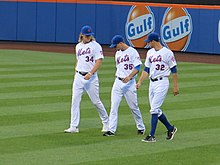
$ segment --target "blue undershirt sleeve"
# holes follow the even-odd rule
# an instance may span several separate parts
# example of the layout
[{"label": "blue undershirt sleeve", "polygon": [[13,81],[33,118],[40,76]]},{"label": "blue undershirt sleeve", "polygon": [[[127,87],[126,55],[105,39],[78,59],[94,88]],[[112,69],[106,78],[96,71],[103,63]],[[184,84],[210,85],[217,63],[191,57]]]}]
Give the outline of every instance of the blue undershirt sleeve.
[{"label": "blue undershirt sleeve", "polygon": [[146,72],[149,74],[150,73],[150,69],[147,67],[145,67],[144,70]]},{"label": "blue undershirt sleeve", "polygon": [[137,70],[138,70],[139,73],[140,69],[141,65],[137,65],[135,68]]},{"label": "blue undershirt sleeve", "polygon": [[177,67],[175,66],[170,69],[172,73],[177,73]]}]

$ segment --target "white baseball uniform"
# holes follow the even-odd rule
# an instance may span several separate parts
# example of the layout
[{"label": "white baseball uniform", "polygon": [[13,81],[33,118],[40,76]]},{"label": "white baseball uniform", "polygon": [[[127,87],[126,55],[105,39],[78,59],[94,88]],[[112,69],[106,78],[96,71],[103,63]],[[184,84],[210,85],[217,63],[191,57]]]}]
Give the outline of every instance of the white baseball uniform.
[{"label": "white baseball uniform", "polygon": [[120,51],[122,50],[116,52],[115,56],[116,66],[116,78],[113,85],[111,93],[111,109],[109,117],[109,131],[115,133],[117,128],[118,120],[118,109],[123,96],[124,96],[130,108],[136,123],[136,126],[138,130],[145,130],[145,126],[143,122],[142,117],[140,110],[138,106],[137,96],[136,83],[135,77],[132,78],[129,82],[125,83],[122,82],[121,78],[124,78],[128,76],[133,71],[134,67],[135,67],[142,64],[138,53],[134,48],[130,47],[123,51]]},{"label": "white baseball uniform", "polygon": [[149,68],[150,70],[149,78],[151,79],[149,87],[149,100],[151,108],[150,113],[153,114],[158,114],[158,118],[162,113],[162,111],[160,108],[165,98],[168,91],[169,85],[169,80],[168,78],[170,74],[170,68],[171,68],[177,65],[176,62],[173,52],[165,47],[163,47],[163,48],[158,51],[157,51],[153,48],[148,51],[146,57],[145,66]]},{"label": "white baseball uniform", "polygon": [[95,105],[103,124],[103,125],[108,123],[108,115],[104,106],[100,99],[99,94],[99,81],[97,73],[94,73],[90,79],[85,81],[84,76],[85,74],[91,71],[91,70],[95,64],[95,60],[102,59],[104,58],[102,48],[96,41],[92,41],[90,42],[85,44],[81,42],[76,45],[76,59],[77,57],[76,73],[74,79],[72,91],[72,97],[71,116],[71,120],[70,127],[78,127],[80,119],[80,104],[82,95],[84,91],[86,91],[92,102]]}]

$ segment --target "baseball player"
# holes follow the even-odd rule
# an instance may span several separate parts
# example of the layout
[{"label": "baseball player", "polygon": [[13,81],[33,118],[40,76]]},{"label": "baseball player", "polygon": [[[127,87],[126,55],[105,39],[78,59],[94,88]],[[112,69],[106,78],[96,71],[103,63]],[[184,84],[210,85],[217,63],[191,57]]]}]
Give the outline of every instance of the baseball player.
[{"label": "baseball player", "polygon": [[149,76],[150,80],[149,89],[149,99],[151,110],[150,108],[151,118],[151,130],[149,135],[141,141],[148,142],[156,142],[155,136],[156,126],[157,128],[158,119],[164,124],[168,131],[166,140],[173,140],[174,136],[177,131],[177,128],[170,124],[165,115],[162,111],[160,107],[161,107],[164,100],[168,91],[169,85],[169,78],[170,72],[172,73],[173,81],[173,92],[174,96],[178,95],[179,93],[178,85],[177,68],[176,60],[172,51],[161,45],[160,40],[159,34],[155,33],[151,33],[145,41],[151,49],[147,53],[145,64],[145,67],[137,84],[137,89],[140,88],[142,82]]},{"label": "baseball player", "polygon": [[78,129],[80,118],[80,104],[82,95],[84,91],[86,91],[93,104],[94,104],[102,121],[103,126],[102,131],[102,132],[106,132],[108,128],[108,115],[104,106],[100,99],[99,94],[99,82],[98,78],[97,71],[101,65],[102,61],[103,57],[104,59],[102,48],[99,43],[96,42],[94,37],[93,36],[94,32],[93,34],[91,27],[86,25],[82,27],[81,32],[79,36],[79,42],[76,46],[76,67],[75,69],[76,71],[73,84],[72,93],[71,117],[70,127],[68,129],[64,130],[64,132],[69,133],[75,133],[79,132],[79,127]]},{"label": "baseball player", "polygon": [[118,118],[118,111],[119,105],[122,99],[122,96],[124,96],[130,108],[136,123],[136,126],[138,130],[138,134],[144,134],[145,128],[145,126],[143,122],[141,113],[139,108],[138,105],[137,97],[136,82],[135,78],[140,69],[140,67],[142,63],[139,56],[138,52],[133,48],[125,44],[124,39],[121,35],[117,35],[112,38],[112,39],[110,47],[112,48],[115,47],[117,51],[115,55],[116,67],[116,77],[112,88],[111,95],[111,108],[109,118],[109,131],[103,134],[103,136],[114,136],[117,128]]}]

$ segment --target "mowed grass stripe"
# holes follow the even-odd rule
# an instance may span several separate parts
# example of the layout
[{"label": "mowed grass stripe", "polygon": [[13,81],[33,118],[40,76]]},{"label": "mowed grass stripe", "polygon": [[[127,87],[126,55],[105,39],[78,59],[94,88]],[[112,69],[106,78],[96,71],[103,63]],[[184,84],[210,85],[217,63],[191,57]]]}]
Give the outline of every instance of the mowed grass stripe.
[{"label": "mowed grass stripe", "polygon": [[50,103],[65,102],[69,102],[70,100],[70,96],[68,95],[57,95],[55,96],[50,96],[38,97],[26,98],[22,98],[6,99],[1,99],[0,102],[1,107],[13,106],[28,105],[32,105],[44,103]]},{"label": "mowed grass stripe", "polygon": [[[208,85],[201,87],[202,86],[188,87],[183,87],[181,86],[180,96],[184,96],[184,94],[186,94],[191,93],[189,94],[196,93],[194,94],[198,93],[205,92],[203,93],[209,92],[207,93],[212,92],[216,92],[216,88],[217,89],[219,88],[220,90],[220,83],[219,85],[217,84],[213,85]],[[147,94],[142,92],[140,94],[140,91],[138,96],[144,96]],[[170,89],[171,92],[172,88],[172,86]],[[148,89],[144,89],[147,90],[148,92]]]},{"label": "mowed grass stripe", "polygon": [[200,73],[199,71],[203,70],[205,72],[210,71],[210,73],[215,72],[219,70],[219,66],[216,64],[206,64],[198,66],[193,67],[189,67],[185,66],[185,63],[183,63],[183,66],[179,67],[181,66],[178,66],[178,70],[180,73],[184,73],[188,74],[192,73],[190,74],[196,73]]},{"label": "mowed grass stripe", "polygon": [[[31,97],[31,98],[23,96],[10,99],[0,99],[1,108],[2,107],[12,106],[31,105],[39,104],[50,103],[65,102],[69,102],[71,98],[71,94],[70,96],[69,94],[64,92],[66,94],[59,95],[55,94],[51,94],[51,96],[49,96],[46,94],[39,93],[43,96],[39,97]],[[196,105],[200,102],[202,103],[197,106],[205,105],[209,104],[211,107],[211,105],[215,105],[217,104],[219,99],[218,92],[216,92],[216,95],[211,95],[211,94],[205,97],[204,95],[202,99],[196,98],[193,100],[187,97],[183,98],[179,101],[178,102],[177,98],[173,99],[168,99],[167,98],[166,103],[169,103],[178,104],[179,107],[184,105],[189,107],[192,106]],[[139,98],[139,104],[146,104],[147,101],[148,103],[148,98],[146,97],[147,98],[141,97],[143,98]],[[106,102],[110,102],[109,98],[104,98],[101,100],[105,103]],[[84,100],[84,102],[85,104],[91,101],[89,100]],[[109,93],[105,94],[110,97],[110,95]],[[189,96],[193,96],[191,95],[189,94]],[[210,105],[210,103],[214,103],[212,104]],[[122,105],[124,105],[123,102]],[[215,97],[218,96],[217,98]]]},{"label": "mowed grass stripe", "polygon": [[[187,109],[202,108],[207,108],[207,112],[209,109],[209,108],[214,107],[219,105],[218,102],[219,98],[215,99],[207,99],[199,100],[193,101],[195,100],[188,101],[174,102],[170,101],[169,104],[166,100],[164,103],[162,107],[162,111],[163,109],[166,113],[165,109],[166,110],[170,111],[175,110],[183,110]],[[142,105],[144,104],[143,102]]]},{"label": "mowed grass stripe", "polygon": [[24,86],[13,86],[2,88],[4,87],[0,88],[1,93],[10,93],[27,92],[42,91],[40,92],[44,91],[48,91],[61,90],[67,90],[65,89],[71,90],[72,86],[72,84],[65,84],[53,85],[49,84],[43,85],[37,85],[33,86],[30,84],[29,86],[25,86],[25,83]]},{"label": "mowed grass stripe", "polygon": [[[71,103],[71,96],[60,97],[58,96],[52,96],[50,97],[43,97],[27,99],[20,99],[6,100],[2,100],[1,103],[2,103],[1,107],[4,108],[13,107],[11,108],[18,106],[33,105],[31,106],[39,105],[43,106],[44,104],[53,103]],[[178,109],[179,110],[189,109],[194,108],[200,108],[207,107],[205,108],[214,107],[219,104],[218,103],[219,98],[215,99],[208,99],[193,101],[188,101],[174,102],[172,101],[168,102],[166,101],[162,107],[163,110],[170,110],[170,111]],[[148,100],[144,99],[146,100],[140,100],[139,102],[139,106],[140,108],[145,107],[148,109],[149,109],[149,105]],[[108,99],[102,99],[102,101],[107,109],[110,109],[110,100]],[[93,106],[90,100],[83,100],[83,102],[84,104]],[[129,109],[126,102],[124,101],[122,101],[120,107],[127,107],[127,109]],[[82,109],[84,106],[85,105],[82,105]],[[18,104],[17,101],[20,101]]]},{"label": "mowed grass stripe", "polygon": [[[32,85],[32,83],[28,84],[24,83],[18,83],[20,84],[12,83],[10,86],[10,83],[6,83],[9,84],[5,87],[2,87],[6,85],[7,84],[3,85],[1,83],[0,86],[1,93],[20,92],[28,92],[39,91],[43,90],[46,91],[50,91],[56,89],[56,90],[65,89],[71,89],[72,87],[72,81],[74,80],[71,80],[67,81],[58,81],[57,83],[53,81],[51,82],[42,82],[40,83],[32,82],[37,85]],[[187,91],[192,91],[189,93],[198,93],[199,90],[200,94],[202,92],[216,92],[216,88],[220,88],[220,85],[214,83],[211,85],[212,84],[204,86],[201,88],[200,86],[190,87],[189,86],[185,87],[181,87],[181,95],[185,93],[187,93]],[[111,85],[113,84],[114,78],[108,78],[109,82],[100,82],[101,90],[105,92],[103,93],[107,92],[111,90]],[[143,86],[141,90],[148,90],[148,87],[144,85]],[[140,93],[139,96],[146,95],[146,93]],[[53,85],[55,84],[60,84],[58,85]],[[108,87],[103,87],[105,86],[110,86]],[[38,84],[42,84],[43,85],[38,85]]]},{"label": "mowed grass stripe", "polygon": [[69,54],[62,53],[46,52],[35,51],[21,50],[0,50],[1,60],[2,61],[1,65],[6,65],[7,67],[7,64],[14,65],[23,65],[21,64],[28,65],[32,64],[35,65],[40,64],[44,64],[51,63],[49,64],[60,63],[66,63],[74,61],[70,59],[73,59],[71,55]]},{"label": "mowed grass stripe", "polygon": [[[49,89],[48,90],[43,88],[32,88],[34,89],[29,91],[27,87],[27,90],[20,88],[20,91],[16,91],[16,89],[13,93],[13,91],[5,93],[6,92],[0,93],[0,100],[3,99],[18,99],[22,98],[26,99],[27,98],[38,97],[62,95],[67,95],[65,94],[71,95],[72,89],[72,85],[69,84],[62,87],[61,89],[57,88],[58,89],[54,88],[53,90]],[[100,94],[109,94],[110,92],[110,88],[106,87],[104,87],[100,90]],[[86,93],[85,91],[84,93]],[[45,92],[42,92],[43,91]]]},{"label": "mowed grass stripe", "polygon": [[[75,76],[71,74],[71,76],[57,76],[41,78],[42,77],[28,78],[13,78],[7,79],[3,81],[0,82],[0,88],[3,87],[23,86],[43,85],[50,84],[54,85],[55,84],[65,84],[70,83],[72,84],[74,77]],[[103,76],[99,76],[100,82],[101,87],[102,85],[102,83],[113,83],[115,76],[107,77],[105,78],[104,74]],[[105,75],[108,76],[110,75]]]},{"label": "mowed grass stripe", "polygon": [[[52,136],[51,134],[64,134],[63,130],[60,126],[60,130],[48,130],[52,125],[57,125],[59,122],[61,125],[65,125],[61,123],[62,119],[61,121],[52,120],[54,121],[40,122],[39,121],[39,125],[44,125],[49,127],[47,128],[43,128],[49,131],[45,132],[33,128],[37,125],[33,123],[29,124],[28,123],[26,124],[30,127],[27,128],[24,124],[22,129],[22,125],[13,128],[21,128],[19,129],[15,129],[14,136],[9,137],[5,138],[4,137],[4,136],[8,136],[4,133],[0,136],[3,137],[0,142],[1,146],[5,146],[3,145],[6,144],[11,141],[15,141],[12,147],[16,145],[19,146],[22,142],[21,143],[20,138],[24,143],[25,139],[29,139],[28,143],[32,143],[31,142],[33,138],[33,141],[37,141],[38,137],[45,138],[46,141],[48,137],[48,134]],[[219,122],[220,116],[217,117],[197,118],[193,119],[181,120],[175,120],[171,122],[175,123],[177,127],[178,125],[178,133],[183,133],[188,132],[189,134],[193,132],[205,130],[219,129]],[[98,120],[94,118],[86,118],[88,119],[84,119],[80,128],[80,132],[84,135],[76,135],[79,136],[84,137],[85,135],[83,134],[93,134],[96,136],[100,136],[101,134],[100,129],[101,131],[101,122]],[[131,122],[133,123],[123,122],[119,122],[118,131],[117,130],[117,135],[119,138],[128,139],[136,134],[136,129],[134,125],[133,126],[134,121]],[[159,125],[155,135],[158,139],[162,140],[161,138],[163,135],[165,139],[165,129],[159,122]],[[130,117],[126,116],[121,116],[126,120],[128,120],[128,118],[132,119],[131,115]],[[71,144],[77,145],[81,145],[81,143],[77,142],[77,140]],[[1,127],[2,130],[8,132],[6,128],[11,128],[9,127]],[[19,137],[19,134],[21,134],[21,131],[23,135],[25,131],[27,136],[23,136]],[[41,147],[39,146],[34,146],[34,144],[30,144],[33,147],[29,150],[32,150],[36,147]],[[195,124],[192,128],[191,126],[192,120]],[[16,147],[18,149],[13,152],[22,152]],[[126,131],[128,131],[131,133],[127,133],[128,137],[124,136],[126,135]],[[30,130],[29,131],[28,135],[26,129]],[[210,123],[208,124],[202,124],[204,123]],[[74,137],[74,134],[70,135]],[[89,141],[88,141],[89,144],[91,142]],[[3,151],[4,153],[7,151]],[[29,128],[32,128],[32,130],[30,129]],[[85,144],[88,142],[83,143]],[[14,151],[9,151],[12,152]]]},{"label": "mowed grass stripe", "polygon": [[9,75],[14,76],[16,73],[16,75],[20,75],[23,76],[25,74],[30,74],[30,73],[34,75],[34,74],[38,74],[40,73],[44,75],[44,74],[49,73],[64,73],[68,72],[68,73],[73,71],[73,68],[68,69],[64,68],[58,69],[59,68],[54,68],[52,69],[37,69],[33,70],[35,69],[25,70],[16,70],[18,69],[11,71],[0,71],[0,75],[7,75],[11,76]]},{"label": "mowed grass stripe", "polygon": [[[6,115],[0,116],[0,127],[2,126],[13,125],[17,125],[27,123],[43,122],[47,121],[62,120],[66,117],[66,113],[70,115],[70,107],[65,109],[60,109],[59,111],[45,112],[40,111],[26,114],[8,115]],[[195,118],[203,118],[208,117],[219,116],[220,118],[220,112],[218,112],[216,107],[210,107],[210,109],[208,112],[201,108],[196,110],[198,111],[194,110],[197,108],[181,111],[177,110],[173,111],[163,111],[170,115],[171,120],[172,119],[180,119],[185,120]],[[88,118],[93,117],[99,115],[96,111],[95,107],[90,107],[92,108],[86,109],[85,108],[80,111],[82,111],[81,116],[85,117],[83,118]],[[127,106],[127,110],[122,110],[122,108],[119,109],[119,114],[124,124],[128,123],[132,116],[133,115],[129,114],[130,110]],[[142,108],[142,115],[145,116],[149,116],[149,110],[143,110]],[[89,111],[93,112],[92,115]],[[191,113],[189,112],[192,111]],[[127,113],[128,115],[126,116]],[[128,118],[127,120],[125,119]]]},{"label": "mowed grass stripe", "polygon": [[[42,112],[54,112],[62,110],[68,111],[68,113],[70,113],[71,101],[71,97],[69,102],[45,103],[41,103],[32,105],[26,105],[12,106],[2,107],[1,111],[0,112],[0,116],[14,115],[23,114],[32,114]],[[91,101],[88,99],[83,98],[87,95],[84,95],[82,99],[82,102],[86,104],[81,104],[81,114],[86,116],[90,116],[94,114],[90,112],[96,112],[96,109],[94,105],[92,105]],[[130,111],[127,104],[126,104],[124,100],[122,100],[120,107],[120,112],[122,109],[122,113],[124,110],[126,114],[128,109],[129,112]],[[105,106],[107,111],[109,112],[110,110],[110,100],[105,99],[105,100],[102,99],[103,102],[105,102],[104,106]],[[88,110],[89,112],[86,111]]]},{"label": "mowed grass stripe", "polygon": [[[23,137],[27,138],[27,136],[39,136],[39,135],[43,136],[44,134],[59,133],[63,133],[64,128],[68,127],[69,125],[69,119],[70,115],[64,120],[53,120],[49,121],[33,122],[29,121],[28,123],[22,123],[14,125],[9,125],[0,127],[3,132],[2,133],[0,137],[0,139],[6,139],[19,138]],[[83,118],[81,121],[80,126],[79,128],[81,133],[94,133],[98,135],[102,135],[101,132],[102,125],[97,112],[93,111],[93,115],[87,118],[84,114],[83,116],[82,114]],[[121,122],[119,124],[119,129],[120,131],[121,127],[127,126],[125,127],[130,127],[131,131],[133,128],[133,133],[136,134],[136,129],[134,125],[133,126],[134,121],[133,121],[129,123]],[[122,119],[131,120],[132,118],[131,114],[129,115],[121,115]],[[15,130],[13,132],[9,131],[11,130]],[[54,129],[50,128],[54,127]],[[63,113],[66,114],[67,116],[67,113]],[[74,135],[73,133],[72,136]]]},{"label": "mowed grass stripe", "polygon": [[17,88],[26,86],[29,87],[34,86],[38,86],[53,85],[51,86],[56,85],[61,85],[61,86],[63,85],[72,84],[73,78],[63,79],[59,78],[61,79],[53,80],[44,80],[40,79],[39,81],[32,80],[31,82],[27,81],[19,82],[15,81],[9,82],[0,82],[0,86],[1,90],[2,88],[19,87]]},{"label": "mowed grass stripe", "polygon": [[13,115],[1,116],[0,117],[0,126],[2,130],[2,126],[18,125],[20,124],[33,123],[37,123],[49,121],[64,120],[62,119],[66,117],[65,112],[66,111],[58,111],[54,112],[41,112],[30,114]]},{"label": "mowed grass stripe", "polygon": [[201,68],[194,68],[191,70],[192,69],[188,70],[179,70],[181,74],[182,73],[184,72],[184,76],[186,73],[186,76],[198,73],[199,75],[201,72],[201,70],[203,70],[203,74],[206,73],[204,74],[209,74],[218,73],[219,71],[219,67],[214,67],[216,68],[203,68],[205,69]]},{"label": "mowed grass stripe", "polygon": [[194,80],[199,79],[204,80],[202,79],[206,79],[210,77],[210,78],[217,77],[218,77],[219,73],[219,71],[211,73],[210,72],[206,73],[203,73],[202,76],[200,74],[190,73],[186,74],[188,73],[184,73],[183,76],[180,72],[179,75],[179,77],[185,79],[186,78],[190,78]]},{"label": "mowed grass stripe", "polygon": [[[1,116],[7,116],[7,115],[11,116],[15,115],[32,114],[42,112],[42,113],[45,112],[45,113],[50,112],[54,112],[58,111],[63,110],[70,112],[70,108],[71,104],[70,102],[63,103],[65,102],[60,102],[56,103],[48,103],[33,105],[28,105],[14,106],[10,106],[1,108],[0,115]],[[85,107],[84,105],[83,107]]]},{"label": "mowed grass stripe", "polygon": [[215,79],[214,77],[213,80],[208,79],[202,80],[201,79],[193,80],[188,79],[189,81],[181,81],[180,79],[179,83],[180,91],[182,86],[184,88],[189,87],[198,87],[200,86],[201,88],[206,86],[210,84],[212,87],[212,85],[216,85],[218,86],[220,81],[219,78]]},{"label": "mowed grass stripe", "polygon": [[[84,164],[100,163],[111,164],[133,164],[135,159],[142,157],[143,162],[152,162],[152,152],[161,156],[166,163],[170,157],[175,162],[185,162],[179,158],[171,157],[175,151],[179,151],[182,157],[189,155],[195,155],[194,151],[201,153],[200,149],[215,149],[218,154],[218,147],[212,148],[219,145],[220,138],[219,133],[219,94],[219,77],[217,73],[219,65],[188,63],[178,63],[180,95],[175,98],[172,94],[172,83],[165,101],[162,108],[171,123],[178,127],[178,132],[173,141],[168,143],[165,139],[166,135],[164,126],[159,122],[156,133],[157,143],[152,145],[140,142],[143,137],[136,134],[137,129],[127,103],[123,99],[119,108],[119,118],[117,136],[108,138],[102,136],[101,129],[102,125],[97,112],[87,95],[83,96],[81,104],[81,110],[80,133],[76,135],[70,134],[64,134],[63,130],[69,126],[71,97],[71,89],[74,73],[74,69],[75,59],[74,55],[69,55],[52,53],[25,51],[9,51],[9,56],[5,50],[3,54],[0,49],[0,53],[2,68],[1,73],[10,73],[8,78],[1,79],[0,84],[0,91],[6,87],[1,96],[0,127],[0,153],[1,151],[0,159],[3,164],[75,164],[79,163]],[[100,85],[100,96],[109,114],[110,106],[110,95],[111,89],[115,76],[115,63],[113,57],[106,57],[99,71]],[[146,80],[141,89],[138,90],[139,104],[147,130],[146,135],[149,131],[150,123],[148,92],[148,88],[149,80]],[[33,74],[35,76],[23,78],[22,70]],[[208,162],[213,155],[209,153],[203,160]],[[55,74],[53,70],[57,64],[57,69],[60,73]],[[26,84],[30,91],[22,91]],[[39,70],[41,70],[43,77],[40,75],[35,77]],[[215,159],[214,163],[220,163],[220,159]],[[42,73],[44,68],[49,73]],[[69,73],[66,75],[59,75],[64,72]],[[17,74],[21,77],[13,78]],[[59,87],[59,84],[68,88]],[[19,68],[16,73],[16,66]],[[30,70],[33,65],[33,72]],[[127,158],[129,161],[122,161]],[[11,91],[9,87],[14,87]],[[4,99],[4,94],[8,98]],[[15,87],[19,87],[17,91]]]},{"label": "mowed grass stripe", "polygon": [[66,74],[68,75],[56,75],[50,76],[52,75],[44,76],[36,75],[31,77],[25,76],[27,77],[12,77],[4,78],[0,78],[0,82],[3,83],[8,83],[13,82],[11,83],[18,82],[27,82],[40,81],[45,80],[43,81],[58,80],[69,80],[72,75],[70,74]]},{"label": "mowed grass stripe", "polygon": [[15,74],[5,75],[1,75],[0,79],[1,78],[2,79],[19,78],[21,77],[24,78],[33,78],[37,77],[42,78],[46,77],[49,78],[55,76],[64,76],[69,75],[70,77],[71,73],[72,72],[67,72],[61,71],[63,72],[56,72],[58,73],[54,72],[45,73],[39,72],[34,74],[28,73]]},{"label": "mowed grass stripe", "polygon": [[[75,60],[73,60],[69,62],[61,62],[63,63],[56,61],[49,60],[51,61],[49,62],[40,62],[34,63],[33,61],[28,63],[27,64],[24,60],[23,62],[21,61],[16,63],[16,62],[14,63],[10,61],[9,60],[8,58],[8,62],[2,63],[0,64],[1,68],[1,69],[6,70],[7,68],[10,72],[10,70],[14,70],[18,69],[18,70],[22,69],[24,70],[35,69],[44,68],[46,69],[55,67],[58,68],[67,67],[68,65],[68,69],[71,65],[73,67]],[[47,56],[44,57],[47,58]],[[1,49],[0,51],[1,53]],[[29,57],[31,57],[30,55]],[[10,56],[9,57],[10,59]]]},{"label": "mowed grass stripe", "polygon": [[[196,93],[192,94],[186,94],[177,98],[173,98],[167,97],[166,101],[164,102],[171,103],[177,103],[178,101],[178,105],[180,103],[184,103],[188,101],[190,104],[192,100],[193,101],[196,101],[194,102],[202,101],[200,102],[204,101],[205,102],[207,100],[211,100],[216,101],[214,100],[220,99],[219,92],[217,91],[213,92],[207,92],[207,95],[202,95],[200,99],[199,96],[200,94],[198,93],[194,94]],[[146,98],[143,98],[144,97],[139,98],[139,103],[143,103],[147,101],[146,100],[147,97],[148,100],[148,95]],[[195,95],[195,98],[193,99],[189,97],[193,97],[191,96]],[[178,100],[178,98],[181,98],[181,100]]]},{"label": "mowed grass stripe", "polygon": [[[48,137],[49,140],[45,141],[45,139],[41,138],[34,143],[36,147],[36,145],[40,140],[42,143],[42,145],[53,145],[53,147],[44,148],[43,150],[39,149],[34,151],[29,151],[31,150],[25,142],[23,146],[21,144],[19,148],[26,150],[26,152],[22,152],[9,154],[4,154],[0,156],[3,163],[12,165],[18,162],[25,164],[69,164],[84,163],[88,164],[88,162],[105,160],[114,159],[124,160],[124,157],[132,156],[136,155],[138,157],[143,155],[158,153],[158,154],[166,152],[167,153],[177,150],[186,149],[190,149],[194,147],[202,146],[213,145],[219,146],[219,142],[220,138],[216,137],[217,139],[212,141],[208,139],[211,137],[209,135],[214,133],[220,129],[212,129],[208,130],[202,130],[194,132],[188,133],[178,133],[182,138],[176,137],[177,140],[172,143],[156,143],[152,145],[145,143],[140,142],[141,138],[140,137],[125,139],[113,138],[109,138],[103,137],[99,142],[93,133],[88,144],[82,145],[74,144],[78,138],[82,139],[78,142],[87,141],[85,135],[84,137],[79,135],[72,136],[64,136],[60,134],[56,134]],[[107,145],[104,153],[102,150],[103,145]],[[58,143],[62,143],[62,147],[58,147]],[[197,138],[202,136],[204,137],[199,140]],[[60,141],[58,139],[60,135],[62,137]],[[8,158],[13,157],[13,161]],[[158,147],[162,149],[158,150]],[[70,138],[71,137],[71,140],[67,140]],[[178,144],[177,139],[179,142]],[[150,160],[149,158],[146,159]]]},{"label": "mowed grass stripe", "polygon": [[202,86],[192,87],[181,87],[181,91],[183,94],[186,93],[197,93],[206,92],[204,93],[209,92],[214,92],[217,90],[215,89],[220,89],[220,84],[217,84],[213,85],[208,85],[201,87]]},{"label": "mowed grass stripe", "polygon": [[[37,65],[31,64],[27,66],[19,65],[18,66],[14,65],[10,66],[10,64],[8,65],[2,66],[0,69],[0,73],[8,72],[11,73],[19,71],[18,72],[18,73],[24,71],[24,72],[28,71],[26,72],[32,71],[47,70],[64,69],[69,70],[74,69],[74,65],[73,63],[59,64],[61,63],[52,64],[48,63],[48,64]],[[1,63],[0,65],[1,67]]]},{"label": "mowed grass stripe", "polygon": [[169,120],[184,120],[200,118],[213,117],[220,117],[220,113],[219,110],[220,106],[210,106],[208,112],[206,107],[202,108],[195,108],[180,110],[179,109],[171,110],[168,109],[164,110],[164,112],[168,117],[169,115]]},{"label": "mowed grass stripe", "polygon": [[[199,146],[191,148],[177,149],[173,152],[169,152],[165,151],[166,152],[153,153],[155,154],[142,153],[142,155],[138,155],[138,159],[137,160],[137,155],[123,157],[123,159],[116,158],[98,161],[91,161],[80,163],[75,163],[78,165],[82,165],[86,164],[93,165],[98,165],[109,164],[113,165],[113,163],[108,163],[111,162],[120,162],[120,164],[133,164],[131,165],[148,164],[150,160],[146,160],[146,157],[150,157],[151,164],[156,165],[160,164],[161,165],[174,164],[177,162],[182,165],[186,164],[187,165],[193,165],[197,164],[201,165],[212,164],[212,165],[217,164],[219,163],[218,153],[215,152],[220,146],[219,144],[211,144],[207,145]],[[211,158],[207,158],[207,154],[208,152]],[[162,160],[167,160],[165,161],[160,161]],[[160,159],[157,158],[160,157]],[[193,153],[195,154],[190,154]]]},{"label": "mowed grass stripe", "polygon": [[[68,72],[56,73],[49,73],[45,74],[41,73],[35,74],[27,74],[17,75],[18,74],[11,75],[3,75],[0,77],[0,81],[1,83],[16,82],[27,82],[34,81],[51,80],[55,80],[68,79],[72,78],[75,73],[74,72],[70,72],[66,71]],[[99,73],[99,76],[102,77],[115,77],[115,75],[110,73]]]}]

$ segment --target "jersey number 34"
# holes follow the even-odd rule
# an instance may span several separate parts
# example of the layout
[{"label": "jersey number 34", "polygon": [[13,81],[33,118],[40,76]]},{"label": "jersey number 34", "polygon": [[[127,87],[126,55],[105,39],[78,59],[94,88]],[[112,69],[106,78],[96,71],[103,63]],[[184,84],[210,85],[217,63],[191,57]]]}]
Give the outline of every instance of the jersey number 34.
[{"label": "jersey number 34", "polygon": [[87,62],[91,61],[92,63],[94,60],[92,55],[91,59],[89,56],[84,57],[86,58],[85,61]]}]

